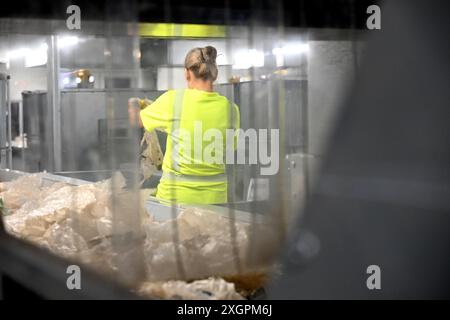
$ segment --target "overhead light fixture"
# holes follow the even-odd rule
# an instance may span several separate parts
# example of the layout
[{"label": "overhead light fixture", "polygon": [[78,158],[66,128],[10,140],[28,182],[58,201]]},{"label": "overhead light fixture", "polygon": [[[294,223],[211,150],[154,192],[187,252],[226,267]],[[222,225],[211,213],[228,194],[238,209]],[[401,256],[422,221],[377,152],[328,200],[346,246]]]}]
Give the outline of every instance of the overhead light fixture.
[{"label": "overhead light fixture", "polygon": [[91,83],[93,83],[95,79],[94,76],[91,75],[91,77],[90,75],[88,81]]},{"label": "overhead light fixture", "polygon": [[79,77],[76,77],[75,81],[78,85],[79,84],[82,82],[82,79]]}]

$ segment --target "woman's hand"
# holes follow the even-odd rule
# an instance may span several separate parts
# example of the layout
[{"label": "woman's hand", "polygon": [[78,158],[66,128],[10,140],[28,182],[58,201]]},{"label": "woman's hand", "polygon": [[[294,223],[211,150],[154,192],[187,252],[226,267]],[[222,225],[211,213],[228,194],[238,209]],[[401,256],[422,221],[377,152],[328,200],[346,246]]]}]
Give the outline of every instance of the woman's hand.
[{"label": "woman's hand", "polygon": [[142,127],[142,123],[140,117],[140,109],[141,111],[140,103],[140,99],[138,98],[130,98],[128,101],[128,107],[129,121],[131,126],[133,127],[138,126],[138,127]]}]

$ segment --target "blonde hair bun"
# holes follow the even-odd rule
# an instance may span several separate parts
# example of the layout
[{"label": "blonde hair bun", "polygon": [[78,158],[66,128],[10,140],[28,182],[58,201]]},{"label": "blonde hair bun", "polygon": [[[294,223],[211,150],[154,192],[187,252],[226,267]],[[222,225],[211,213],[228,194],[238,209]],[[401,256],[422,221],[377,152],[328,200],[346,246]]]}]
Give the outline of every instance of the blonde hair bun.
[{"label": "blonde hair bun", "polygon": [[201,48],[205,63],[211,63],[215,64],[216,63],[217,53],[217,49],[211,46],[207,46],[203,48]]},{"label": "blonde hair bun", "polygon": [[185,68],[192,71],[196,78],[202,79],[206,81],[208,80],[215,81],[218,75],[218,70],[216,62],[217,54],[217,49],[211,46],[205,46],[207,47],[197,48],[191,49],[187,54],[185,60]]}]

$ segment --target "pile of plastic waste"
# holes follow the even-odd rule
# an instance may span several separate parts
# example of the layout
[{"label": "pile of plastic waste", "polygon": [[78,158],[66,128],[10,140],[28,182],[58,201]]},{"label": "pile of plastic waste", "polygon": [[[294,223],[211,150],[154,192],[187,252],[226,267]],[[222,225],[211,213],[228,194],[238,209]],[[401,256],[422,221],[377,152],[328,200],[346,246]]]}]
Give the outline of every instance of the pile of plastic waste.
[{"label": "pile of plastic waste", "polygon": [[220,278],[214,278],[212,277],[207,279],[194,281],[190,283],[183,281],[150,282],[144,283],[140,288],[138,294],[145,296],[157,296],[166,299],[178,299],[201,300],[240,300],[244,299],[243,296],[236,292],[233,282],[232,284]]},{"label": "pile of plastic waste", "polygon": [[[58,182],[48,185],[43,184],[43,174],[30,174],[9,182],[0,183],[0,197],[6,210],[2,209],[5,228],[11,234],[22,239],[30,241],[61,256],[79,261],[104,274],[114,275],[119,271],[120,259],[127,259],[127,254],[117,252],[112,240],[114,235],[128,228],[125,221],[123,226],[112,218],[114,210],[118,206],[117,199],[113,206],[113,190],[125,192],[125,180],[119,172],[111,179],[91,184],[73,185]],[[154,221],[141,204],[140,228],[142,255],[144,262],[145,276],[137,292],[143,294],[152,294],[163,298],[172,297],[191,298],[232,299],[243,298],[236,291],[233,283],[225,281],[222,277],[240,273],[247,253],[250,229],[248,224],[238,223],[231,224],[228,219],[214,212],[196,208],[185,209],[174,219],[163,222]],[[206,286],[210,286],[208,290],[200,290]]]}]

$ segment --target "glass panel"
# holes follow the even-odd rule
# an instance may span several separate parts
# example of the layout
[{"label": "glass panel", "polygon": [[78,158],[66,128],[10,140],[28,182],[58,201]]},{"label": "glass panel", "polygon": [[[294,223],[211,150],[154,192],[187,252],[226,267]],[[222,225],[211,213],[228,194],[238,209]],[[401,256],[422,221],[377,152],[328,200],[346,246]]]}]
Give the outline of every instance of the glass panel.
[{"label": "glass panel", "polygon": [[[226,6],[220,11],[224,16],[222,24],[174,21],[169,4],[160,11],[166,22],[138,22],[139,9],[122,1],[107,10],[103,19],[84,21],[81,30],[70,31],[44,19],[32,21],[34,28],[25,27],[22,20],[3,20],[0,32],[0,72],[11,76],[10,82],[0,77],[2,106],[0,115],[2,144],[2,169],[8,167],[21,172],[0,171],[2,207],[6,231],[47,249],[54,253],[77,261],[146,296],[159,295],[154,282],[177,280],[184,282],[219,277],[232,284],[229,297],[249,297],[263,287],[276,270],[276,257],[295,219],[300,216],[342,102],[342,98],[357,72],[365,45],[363,35],[353,30],[288,28],[282,18],[280,3],[273,1],[265,8],[256,6],[250,16],[231,20],[233,8]],[[208,45],[217,49],[217,79],[201,79],[199,68],[216,68],[205,50]],[[268,10],[274,13],[277,22],[266,23],[259,15]],[[185,64],[187,52],[195,48],[204,48],[194,52],[195,66]],[[207,162],[206,156],[219,154],[219,163]],[[236,111],[240,120],[239,127],[235,127]],[[168,297],[180,295],[175,289]],[[229,140],[231,150],[225,148]]]}]

